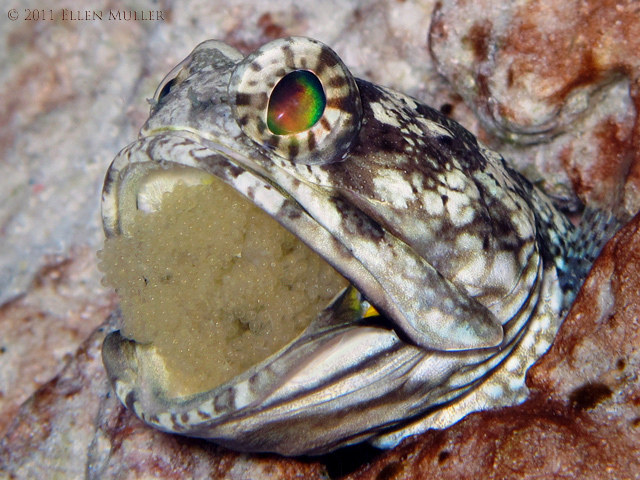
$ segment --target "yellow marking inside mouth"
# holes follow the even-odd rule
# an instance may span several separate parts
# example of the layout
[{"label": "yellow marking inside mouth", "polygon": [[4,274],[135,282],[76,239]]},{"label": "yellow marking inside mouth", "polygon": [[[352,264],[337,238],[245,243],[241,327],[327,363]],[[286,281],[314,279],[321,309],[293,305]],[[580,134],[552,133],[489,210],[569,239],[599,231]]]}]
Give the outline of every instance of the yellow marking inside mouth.
[{"label": "yellow marking inside mouth", "polygon": [[378,311],[372,306],[369,306],[364,315],[363,314],[363,318],[366,318],[374,316],[378,316],[380,315]]}]

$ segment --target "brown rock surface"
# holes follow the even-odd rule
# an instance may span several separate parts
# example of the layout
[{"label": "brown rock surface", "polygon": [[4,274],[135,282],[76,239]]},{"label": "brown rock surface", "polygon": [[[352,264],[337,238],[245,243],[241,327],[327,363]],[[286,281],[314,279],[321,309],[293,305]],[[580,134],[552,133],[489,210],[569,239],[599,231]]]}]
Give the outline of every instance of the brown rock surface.
[{"label": "brown rock surface", "polygon": [[[638,192],[640,185],[640,56],[640,7],[636,1],[591,0],[583,1],[528,0],[517,2],[503,2],[456,0],[439,3],[434,14],[430,35],[430,46],[441,72],[453,83],[466,102],[473,106],[491,132],[501,137],[525,144],[543,143],[531,149],[526,162],[536,165],[540,172],[553,172],[555,167],[548,160],[560,158],[579,197],[588,203],[618,204],[622,201],[627,214],[632,215],[639,209]],[[548,189],[554,189],[554,182],[567,182],[562,178],[550,180],[547,176],[545,180]]]},{"label": "brown rock surface", "polygon": [[[118,149],[134,139],[147,114],[146,100],[166,73],[205,38],[221,38],[246,52],[279,35],[311,35],[331,45],[358,76],[399,89],[451,114],[482,137],[537,182],[572,204],[572,181],[583,199],[602,200],[609,192],[622,193],[626,213],[634,213],[640,204],[638,151],[638,2],[521,1],[517,2],[442,1],[430,41],[440,69],[459,91],[455,93],[436,73],[426,45],[433,0],[402,2],[394,0],[283,3],[273,0],[156,2],[141,0],[137,8],[165,11],[164,21],[24,21],[25,9],[42,8],[24,0],[14,1],[20,20],[3,20],[0,87],[0,478],[148,478],[154,475],[195,478],[324,478],[324,459],[301,461],[266,455],[241,455],[201,442],[174,437],[147,428],[121,407],[107,387],[98,349],[104,333],[99,331],[82,343],[114,307],[114,294],[100,288],[95,256],[103,237],[99,216],[99,192],[105,170]],[[360,470],[350,478],[419,478],[420,472],[464,478],[639,478],[638,305],[638,218],[607,248],[552,350],[531,373],[532,399],[520,407],[473,415],[449,430],[413,437]],[[471,96],[465,82],[484,74],[490,95]],[[471,104],[501,137],[484,132],[459,95]],[[574,57],[564,56],[571,69],[545,68],[563,60],[564,46],[578,45]],[[127,6],[118,0],[81,8],[127,10]],[[584,76],[588,51],[597,62],[596,74]],[[511,141],[536,137],[539,144],[520,146]],[[449,35],[440,43],[433,41],[438,28]],[[509,89],[508,73],[512,65],[519,67]],[[549,41],[556,45],[553,58],[546,57]]]},{"label": "brown rock surface", "polygon": [[72,249],[73,259],[53,255],[49,260],[49,264],[36,275],[30,294],[0,307],[0,439],[4,436],[9,424],[17,413],[20,405],[32,395],[34,391],[54,377],[70,359],[78,347],[104,319],[116,305],[115,294],[101,290],[93,278],[91,267],[95,265],[95,252],[88,247]]}]

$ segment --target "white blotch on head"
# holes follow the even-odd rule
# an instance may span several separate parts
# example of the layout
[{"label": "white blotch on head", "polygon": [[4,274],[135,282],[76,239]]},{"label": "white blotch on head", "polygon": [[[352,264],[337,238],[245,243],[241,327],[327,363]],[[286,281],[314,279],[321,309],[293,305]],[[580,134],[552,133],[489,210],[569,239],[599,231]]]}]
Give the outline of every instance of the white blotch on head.
[{"label": "white blotch on head", "polygon": [[165,412],[158,415],[157,414],[158,420],[156,424],[165,429],[169,431],[173,431],[174,427],[173,428],[173,423],[171,419],[171,414],[167,412]]},{"label": "white blotch on head", "polygon": [[541,315],[534,321],[532,323],[530,328],[534,331],[545,331],[549,329],[551,324],[551,323],[550,319],[548,315]]},{"label": "white blotch on head", "polygon": [[214,408],[213,401],[207,401],[202,404],[196,409],[194,411],[198,410],[203,413],[203,414],[208,415],[213,417],[215,412]]},{"label": "white blotch on head", "polygon": [[396,170],[388,169],[390,170],[380,170],[373,179],[374,188],[377,195],[380,200],[391,204],[398,208],[407,208],[409,202],[416,199],[415,198],[411,184],[407,181],[402,173]]},{"label": "white blotch on head", "polygon": [[438,136],[442,136],[453,137],[453,134],[441,124],[434,122],[426,118],[422,117],[418,117],[415,119],[425,126],[427,130],[434,135]]},{"label": "white blotch on head", "polygon": [[486,383],[484,389],[487,395],[492,398],[497,399],[501,398],[504,394],[504,389],[502,385],[494,383]]},{"label": "white blotch on head", "polygon": [[543,338],[540,338],[535,346],[535,351],[537,356],[542,356],[550,348],[551,344],[550,342]]},{"label": "white blotch on head", "polygon": [[533,240],[525,242],[517,253],[517,258],[520,266],[524,266],[528,263],[530,258],[535,252],[535,245]]},{"label": "white blotch on head", "polygon": [[472,285],[480,283],[485,276],[486,264],[486,258],[481,254],[477,254],[468,262],[455,275],[454,280],[466,284]]},{"label": "white blotch on head", "polygon": [[471,222],[475,215],[475,211],[470,205],[470,199],[466,194],[453,191],[446,192],[448,199],[446,203],[446,208],[452,223],[457,227],[461,227]]},{"label": "white blotch on head", "polygon": [[240,409],[247,406],[256,399],[253,396],[250,391],[249,386],[247,381],[239,382],[235,387],[235,394],[234,398],[235,402],[235,408]]},{"label": "white blotch on head", "polygon": [[516,376],[518,377],[513,377],[509,379],[509,389],[512,391],[517,391],[523,387],[524,383],[524,378],[522,377]]},{"label": "white blotch on head", "polygon": [[430,215],[437,216],[442,216],[444,213],[444,204],[442,200],[441,195],[431,190],[425,190],[422,195],[423,199],[423,204],[425,209]]},{"label": "white blotch on head", "polygon": [[374,102],[369,105],[373,112],[375,118],[381,123],[393,126],[397,128],[401,126],[396,116],[388,114],[389,110],[379,102]]},{"label": "white blotch on head", "polygon": [[530,351],[533,347],[535,343],[535,336],[533,335],[527,334],[529,335],[525,335],[521,341],[521,346],[524,351]]},{"label": "white blotch on head", "polygon": [[497,198],[499,193],[503,193],[503,190],[494,178],[483,172],[476,172],[473,177],[480,182],[484,186],[486,190],[492,197]]},{"label": "white blotch on head", "polygon": [[483,241],[479,236],[464,232],[457,236],[455,240],[457,249],[467,251],[478,251],[482,250],[483,246]]},{"label": "white blotch on head", "polygon": [[467,183],[467,180],[464,174],[459,170],[456,169],[448,172],[444,175],[445,182],[450,189],[455,190],[461,192],[465,192],[467,197],[470,195],[464,191],[469,190]]},{"label": "white blotch on head", "polygon": [[528,209],[522,209],[524,210],[514,212],[511,218],[516,230],[517,234],[520,238],[530,238],[534,237],[535,233],[535,223],[533,216]]},{"label": "white blotch on head", "polygon": [[501,251],[493,254],[493,265],[486,279],[487,285],[494,285],[505,286],[508,288],[515,284],[520,276],[521,270],[516,264],[514,253],[509,251]]},{"label": "white blotch on head", "polygon": [[510,372],[514,372],[518,371],[521,367],[521,364],[520,359],[518,356],[511,356],[507,361],[505,365],[507,370]]}]

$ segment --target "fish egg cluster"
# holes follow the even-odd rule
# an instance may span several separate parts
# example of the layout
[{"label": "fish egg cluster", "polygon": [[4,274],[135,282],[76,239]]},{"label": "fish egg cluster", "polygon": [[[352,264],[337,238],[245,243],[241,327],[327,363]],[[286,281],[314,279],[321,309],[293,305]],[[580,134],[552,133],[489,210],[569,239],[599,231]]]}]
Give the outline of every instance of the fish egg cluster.
[{"label": "fish egg cluster", "polygon": [[276,352],[296,337],[347,283],[334,269],[270,217],[227,185],[217,180],[209,185],[188,186],[178,183],[172,192],[164,194],[159,210],[151,213],[137,212],[130,233],[107,239],[99,255],[104,285],[115,288],[119,296],[123,316],[122,335],[140,343],[152,344],[164,361],[167,372],[167,387],[171,397],[211,390]]}]

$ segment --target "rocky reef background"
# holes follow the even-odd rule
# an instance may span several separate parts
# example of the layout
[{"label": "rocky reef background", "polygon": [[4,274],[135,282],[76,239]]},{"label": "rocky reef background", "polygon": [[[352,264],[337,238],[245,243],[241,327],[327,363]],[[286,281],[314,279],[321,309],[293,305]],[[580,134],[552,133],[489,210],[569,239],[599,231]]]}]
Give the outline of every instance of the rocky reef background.
[{"label": "rocky reef background", "polygon": [[[640,479],[640,274],[640,217],[633,218],[640,205],[640,3],[630,0],[519,0],[514,2],[406,0],[250,1],[86,1],[68,8],[58,2],[15,1],[6,3],[0,17],[0,251],[0,478],[122,479],[157,478],[342,478],[365,479],[453,478],[522,479],[531,478]],[[110,312],[117,306],[114,293],[100,286],[96,255],[103,239],[99,210],[103,175],[115,154],[134,139],[148,112],[147,100],[166,73],[204,39],[218,38],[247,53],[270,40],[287,35],[310,35],[332,46],[357,76],[409,93],[461,122],[579,217],[581,203],[612,209],[630,222],[604,249],[550,352],[529,372],[530,399],[521,406],[471,415],[447,430],[426,432],[385,453],[361,448],[329,457],[297,459],[234,453],[206,442],[167,435],[146,427],[121,406],[110,390],[99,354]]]}]

